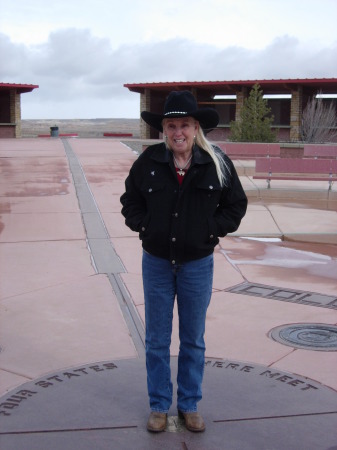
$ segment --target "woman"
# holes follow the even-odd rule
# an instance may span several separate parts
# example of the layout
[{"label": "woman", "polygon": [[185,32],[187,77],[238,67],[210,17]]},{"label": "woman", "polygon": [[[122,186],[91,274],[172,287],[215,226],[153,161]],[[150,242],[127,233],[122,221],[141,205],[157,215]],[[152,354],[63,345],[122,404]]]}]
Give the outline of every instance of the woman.
[{"label": "woman", "polygon": [[237,230],[247,207],[247,199],[231,160],[217,148],[212,146],[206,139],[202,129],[216,128],[219,120],[217,112],[210,108],[198,109],[196,98],[188,91],[170,92],[165,102],[163,115],[143,111],[141,116],[145,122],[163,133],[165,142],[148,147],[134,163],[125,182],[126,190],[121,197],[122,209],[126,224],[130,229],[139,233],[143,248],[142,270],[145,304],[147,385],[151,412],[146,429],[154,432],[165,431],[167,414],[172,402],[172,387],[170,367],[170,349],[174,301],[177,297],[180,347],[178,359],[177,400],[178,413],[185,421],[186,427],[191,431],[205,431],[205,425],[202,417],[197,411],[197,404],[202,396],[201,388],[204,368],[205,345],[204,340],[206,313],[211,298],[213,275],[213,252],[221,237]]}]

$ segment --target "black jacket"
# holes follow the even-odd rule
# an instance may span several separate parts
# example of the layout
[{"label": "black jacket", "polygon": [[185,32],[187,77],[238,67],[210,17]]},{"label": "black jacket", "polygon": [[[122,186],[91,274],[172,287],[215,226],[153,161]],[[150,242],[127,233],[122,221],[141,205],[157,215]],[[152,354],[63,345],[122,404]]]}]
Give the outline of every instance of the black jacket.
[{"label": "black jacket", "polygon": [[244,192],[232,161],[224,153],[222,156],[231,170],[227,182],[227,186],[221,187],[218,179],[214,162],[207,152],[194,145],[191,165],[185,176],[181,187],[178,182],[171,151],[167,150],[165,143],[149,146],[134,163],[125,182],[126,192],[121,196],[122,210],[126,225],[132,230],[139,233],[144,250],[155,256],[168,259],[174,264],[190,261],[210,255],[219,241],[218,237],[222,237],[237,230],[246,211],[247,205],[247,198]]}]

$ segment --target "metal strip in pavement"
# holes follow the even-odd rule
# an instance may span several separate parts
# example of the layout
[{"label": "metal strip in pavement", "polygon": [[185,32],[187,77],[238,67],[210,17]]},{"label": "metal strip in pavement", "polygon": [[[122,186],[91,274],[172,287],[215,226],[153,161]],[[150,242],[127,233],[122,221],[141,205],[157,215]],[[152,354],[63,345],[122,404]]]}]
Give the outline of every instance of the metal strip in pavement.
[{"label": "metal strip in pavement", "polygon": [[113,247],[106,227],[81,165],[76,155],[67,139],[62,139],[69,165],[72,175],[84,226],[86,233],[88,246],[96,272],[100,274],[106,274],[115,293],[125,320],[132,337],[135,346],[139,355],[144,357],[145,341],[145,337],[144,328],[142,322],[128,293],[121,279],[119,274],[125,272],[124,266]]},{"label": "metal strip in pavement", "polygon": [[[83,222],[87,237],[88,244],[98,273],[117,273],[126,272],[111,243],[109,235],[94,198],[82,168],[76,156],[67,140],[62,140],[69,163],[70,170],[72,174]],[[97,242],[101,239],[100,246]]]}]

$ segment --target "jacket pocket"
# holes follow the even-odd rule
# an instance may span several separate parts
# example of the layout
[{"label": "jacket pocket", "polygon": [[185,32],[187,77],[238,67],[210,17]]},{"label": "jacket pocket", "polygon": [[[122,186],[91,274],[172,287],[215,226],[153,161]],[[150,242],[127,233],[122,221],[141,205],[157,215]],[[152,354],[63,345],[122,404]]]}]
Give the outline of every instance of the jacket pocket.
[{"label": "jacket pocket", "polygon": [[163,191],[165,187],[164,183],[158,181],[144,180],[141,186],[141,191],[143,195],[147,198],[147,197],[151,197],[159,192]]},{"label": "jacket pocket", "polygon": [[150,224],[150,214],[147,214],[141,224],[141,226],[139,232],[139,237],[142,241],[143,240],[147,233],[149,222]]},{"label": "jacket pocket", "polygon": [[208,242],[213,245],[217,245],[219,241],[218,236],[217,224],[213,218],[209,218],[208,221]]},{"label": "jacket pocket", "polygon": [[142,241],[147,238],[151,235],[156,232],[156,229],[150,229],[158,226],[158,215],[161,216],[160,212],[163,206],[164,198],[163,192],[164,194],[165,185],[161,182],[153,182],[145,179],[141,187],[142,196],[145,198],[147,212],[141,224],[139,236]]},{"label": "jacket pocket", "polygon": [[216,183],[207,181],[208,180],[204,180],[198,184],[197,187],[200,196],[203,201],[207,202],[207,204],[215,202],[218,203],[219,199],[220,201],[221,193],[222,189],[219,183],[217,181]]},{"label": "jacket pocket", "polygon": [[[221,199],[222,189],[219,183],[212,184],[206,180],[198,184],[197,189],[196,197],[197,209],[199,216],[204,217],[209,220],[210,218],[214,218]],[[214,226],[213,228],[210,234],[214,234]]]}]

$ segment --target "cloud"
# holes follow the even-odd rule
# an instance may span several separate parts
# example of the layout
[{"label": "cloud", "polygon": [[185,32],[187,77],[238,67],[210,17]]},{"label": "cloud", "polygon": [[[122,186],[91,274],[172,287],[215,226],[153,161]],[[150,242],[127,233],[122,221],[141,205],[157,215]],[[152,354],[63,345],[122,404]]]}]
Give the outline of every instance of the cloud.
[{"label": "cloud", "polygon": [[18,74],[22,72],[26,74],[26,69],[25,65],[29,59],[29,51],[27,47],[23,44],[16,44],[12,43],[9,37],[4,34],[0,33],[0,56],[2,63],[0,66],[0,80],[3,82],[10,82],[14,81],[18,79]]},{"label": "cloud", "polygon": [[[337,72],[337,43],[332,47],[321,48],[301,43],[298,39],[286,35],[276,39],[264,48],[256,50],[233,46],[220,49],[209,44],[200,44],[184,38],[170,39],[166,41],[141,43],[136,45],[125,44],[114,49],[108,39],[95,37],[88,29],[69,28],[52,32],[45,43],[33,46],[13,43],[6,35],[0,33],[0,55],[3,63],[0,68],[0,81],[37,84],[41,86],[27,102],[33,101],[39,104],[43,118],[43,105],[52,102],[61,110],[63,104],[65,116],[70,106],[78,101],[82,109],[85,98],[89,109],[90,103],[100,105],[106,102],[124,101],[134,105],[132,95],[138,103],[138,97],[122,86],[126,83],[181,81],[210,81],[281,78],[322,78],[335,77]],[[82,111],[84,117],[102,117],[98,111],[86,111]],[[133,118],[138,116],[138,108],[133,112]]]}]

